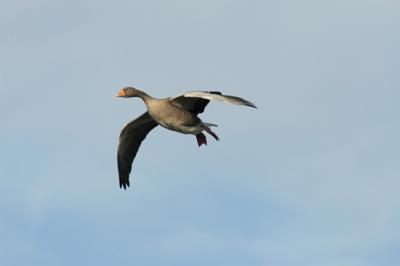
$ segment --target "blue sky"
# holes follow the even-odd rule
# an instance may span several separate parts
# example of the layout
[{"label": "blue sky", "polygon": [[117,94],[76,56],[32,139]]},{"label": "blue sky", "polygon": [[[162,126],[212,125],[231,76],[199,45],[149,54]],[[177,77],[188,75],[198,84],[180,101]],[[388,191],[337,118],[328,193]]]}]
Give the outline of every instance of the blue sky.
[{"label": "blue sky", "polygon": [[[399,137],[400,31],[400,3],[393,0],[299,1],[99,1],[1,0],[0,5],[0,122],[0,261],[1,265],[272,265],[342,266],[399,265],[400,259]],[[119,88],[128,85],[144,89],[156,97],[172,96],[189,90],[218,90],[250,100],[258,106],[258,110],[216,103],[210,104],[201,119],[220,125],[216,130],[222,142],[211,141],[207,147],[198,148],[195,138],[156,128],[143,144],[134,165],[133,186],[128,191],[119,190],[116,166],[116,149],[120,127],[144,111],[144,105],[136,99],[120,99],[113,97]]]}]

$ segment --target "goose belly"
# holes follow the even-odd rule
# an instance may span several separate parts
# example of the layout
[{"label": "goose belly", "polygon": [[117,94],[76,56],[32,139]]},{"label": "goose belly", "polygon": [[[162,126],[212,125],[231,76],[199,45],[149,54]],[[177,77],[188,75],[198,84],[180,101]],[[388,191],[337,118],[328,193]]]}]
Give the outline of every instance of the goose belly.
[{"label": "goose belly", "polygon": [[171,130],[185,134],[193,134],[195,135],[201,133],[201,132],[203,129],[200,122],[198,125],[194,126],[184,126],[180,124],[170,123],[169,123],[165,121],[157,121],[161,126],[170,130]]},{"label": "goose belly", "polygon": [[204,129],[202,126],[202,121],[196,116],[189,112],[185,110],[180,109],[172,105],[169,105],[168,108],[164,108],[163,112],[155,112],[149,108],[149,113],[152,118],[160,125],[165,128],[178,132],[185,134],[198,134]]}]

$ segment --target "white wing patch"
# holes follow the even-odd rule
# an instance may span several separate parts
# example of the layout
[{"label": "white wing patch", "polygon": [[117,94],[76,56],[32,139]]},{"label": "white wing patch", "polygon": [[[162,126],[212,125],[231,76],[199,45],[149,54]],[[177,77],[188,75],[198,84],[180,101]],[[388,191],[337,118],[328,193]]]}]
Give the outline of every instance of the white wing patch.
[{"label": "white wing patch", "polygon": [[191,91],[193,92],[188,92],[182,95],[185,97],[201,98],[209,100],[214,101],[229,103],[239,105],[244,105],[252,107],[257,108],[254,104],[246,100],[239,97],[226,95],[212,94],[206,92],[196,91]]}]

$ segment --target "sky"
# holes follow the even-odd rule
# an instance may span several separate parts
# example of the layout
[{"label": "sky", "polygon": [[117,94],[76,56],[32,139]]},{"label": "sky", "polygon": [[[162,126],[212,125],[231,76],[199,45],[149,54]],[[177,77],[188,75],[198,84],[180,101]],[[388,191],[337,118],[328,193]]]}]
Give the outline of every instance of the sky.
[{"label": "sky", "polygon": [[[0,0],[0,264],[5,266],[22,265],[186,265],[373,266],[400,265],[400,175],[399,75],[400,63],[400,2],[392,0],[283,1],[132,1]],[[168,97],[192,90],[220,90],[226,94],[239,96],[256,103],[257,109],[212,102],[201,117],[204,121],[220,125],[215,130],[222,140],[217,143],[210,137],[208,146],[197,147],[196,137],[174,133],[159,127],[153,130],[143,143],[134,163],[131,187],[125,191],[118,188],[116,153],[119,133],[123,125],[144,112],[146,106],[137,99],[121,99],[113,96],[123,86],[135,86],[155,97]]]}]

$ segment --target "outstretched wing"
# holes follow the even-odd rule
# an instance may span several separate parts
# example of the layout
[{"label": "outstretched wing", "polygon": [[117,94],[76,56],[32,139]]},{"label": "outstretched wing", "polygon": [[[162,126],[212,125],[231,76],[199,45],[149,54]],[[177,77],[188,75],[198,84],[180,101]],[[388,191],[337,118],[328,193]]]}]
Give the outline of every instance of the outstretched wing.
[{"label": "outstretched wing", "polygon": [[153,120],[147,112],[146,112],[136,119],[128,123],[122,130],[120,134],[117,156],[119,177],[119,183],[120,187],[125,189],[130,186],[129,177],[132,168],[132,164],[135,157],[142,142],[151,130],[158,125],[156,121]]},{"label": "outstretched wing", "polygon": [[[171,103],[181,108],[191,112],[196,115],[203,112],[210,100],[200,97],[191,97],[185,96],[189,93],[186,93],[170,98]],[[216,95],[222,95],[221,92],[215,91],[210,91],[208,92],[203,92],[201,93]]]},{"label": "outstretched wing", "polygon": [[177,106],[186,110],[190,111],[195,114],[202,113],[210,100],[212,101],[216,101],[234,104],[239,105],[244,105],[252,107],[257,108],[254,104],[242,98],[234,96],[227,95],[223,95],[221,92],[213,91],[208,92],[204,91],[194,91],[188,92],[169,99],[170,101]]}]

